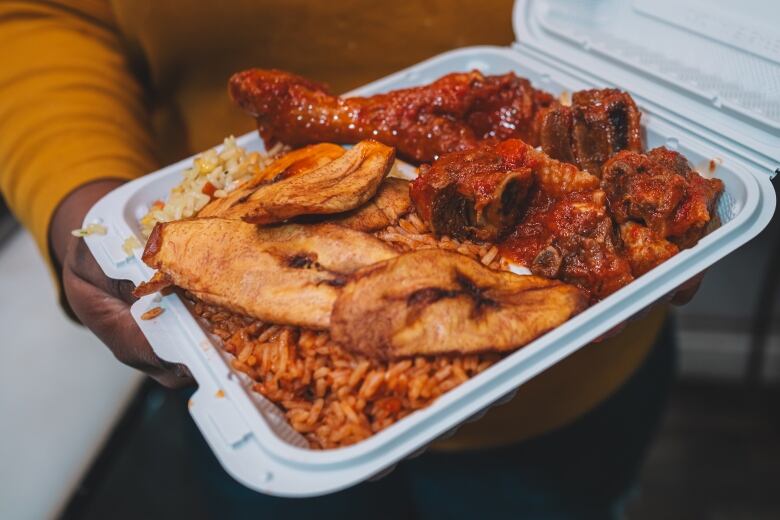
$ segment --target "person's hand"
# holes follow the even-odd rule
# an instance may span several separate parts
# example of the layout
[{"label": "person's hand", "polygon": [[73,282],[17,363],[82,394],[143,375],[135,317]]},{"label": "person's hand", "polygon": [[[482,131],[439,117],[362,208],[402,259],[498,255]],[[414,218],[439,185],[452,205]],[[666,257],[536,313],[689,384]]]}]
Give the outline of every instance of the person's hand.
[{"label": "person's hand", "polygon": [[624,330],[628,323],[635,320],[640,319],[648,314],[658,305],[670,303],[677,306],[685,305],[692,300],[699,288],[706,272],[707,271],[703,271],[685,282],[659,300],[625,321],[614,327],[594,340],[594,344],[600,342],[615,336]]},{"label": "person's hand", "polygon": [[131,315],[130,306],[135,299],[132,294],[133,284],[127,280],[114,280],[105,276],[82,239],[71,236],[71,230],[80,228],[87,212],[96,201],[122,183],[115,180],[102,180],[85,185],[72,192],[60,205],[52,218],[49,235],[53,255],[61,266],[64,295],[75,315],[88,328],[108,347],[119,361],[144,372],[166,387],[177,388],[195,383],[184,365],[166,362],[156,355]]}]

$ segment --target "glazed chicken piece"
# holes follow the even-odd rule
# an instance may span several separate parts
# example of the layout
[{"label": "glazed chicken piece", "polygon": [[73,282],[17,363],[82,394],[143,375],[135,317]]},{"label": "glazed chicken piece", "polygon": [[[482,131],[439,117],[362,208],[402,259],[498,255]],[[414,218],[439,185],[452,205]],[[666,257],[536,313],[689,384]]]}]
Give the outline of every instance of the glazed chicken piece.
[{"label": "glazed chicken piece", "polygon": [[555,102],[550,94],[534,89],[527,80],[510,73],[496,76],[486,76],[477,71],[449,74],[428,85],[398,90],[369,97],[342,98],[332,94],[322,85],[283,71],[251,69],[232,75],[229,84],[229,93],[234,101],[257,120],[259,132],[268,146],[280,142],[296,147],[316,142],[355,143],[363,139],[371,138],[396,148],[400,157],[417,163],[434,161],[441,154],[472,148],[479,140],[491,138],[497,139],[520,138],[533,145],[538,144],[540,112]]},{"label": "glazed chicken piece", "polygon": [[457,253],[434,249],[412,252],[362,269],[353,274],[336,301],[331,320],[331,334],[334,340],[353,352],[380,359],[393,359],[415,355],[429,355],[455,352],[465,354],[489,351],[509,351],[517,349],[564,322],[585,308],[588,299],[575,287],[547,279],[491,270],[472,259]]},{"label": "glazed chicken piece", "polygon": [[215,218],[198,218],[157,224],[148,240],[142,261],[158,271],[149,283],[139,285],[134,294],[140,296],[152,293],[168,285],[175,285],[191,292],[194,296],[207,303],[222,306],[231,311],[269,322],[320,329],[328,329],[333,305],[349,274],[359,268],[397,256],[395,250],[377,238],[333,224],[297,225],[292,224],[272,227],[261,227],[238,220]]},{"label": "glazed chicken piece", "polygon": [[293,152],[294,160],[283,157],[270,167],[272,174],[261,173],[224,198],[216,199],[201,210],[198,216],[205,217],[217,216],[230,219],[242,219],[248,222],[263,224],[279,222],[301,215],[318,215],[340,213],[357,208],[373,197],[379,186],[391,170],[395,158],[394,149],[372,140],[358,142],[350,151],[340,153],[331,148],[337,145],[323,145]]},{"label": "glazed chicken piece", "polygon": [[540,143],[544,151],[552,158],[576,165],[580,168],[598,176],[604,162],[622,149],[641,153],[642,149],[640,118],[640,113],[630,95],[617,89],[595,89],[575,92],[572,97],[572,106],[554,105],[543,114],[540,126]]},{"label": "glazed chicken piece", "polygon": [[624,151],[617,154],[605,164],[601,183],[607,195],[610,210],[619,224],[632,220],[646,224],[659,238],[665,238],[682,248],[693,247],[706,232],[709,225],[716,219],[715,208],[718,199],[725,187],[720,179],[706,179],[693,170],[683,155],[664,148],[656,148],[646,154]]},{"label": "glazed chicken piece", "polygon": [[420,216],[428,222],[435,234],[494,242],[504,237],[514,229],[523,213],[528,192],[533,185],[551,196],[560,196],[569,192],[597,189],[599,182],[597,178],[570,165],[555,161],[520,140],[513,139],[497,143],[484,141],[472,150],[444,155],[432,165],[421,165],[417,179],[412,182],[411,195]]},{"label": "glazed chicken piece", "polygon": [[576,285],[588,293],[593,301],[602,299],[634,280],[631,267],[622,250],[620,239],[615,232],[612,220],[607,210],[605,193],[600,190],[572,192],[557,198],[538,190],[530,203],[520,224],[511,236],[501,244],[501,250],[504,255],[528,267],[533,274],[561,280]]}]

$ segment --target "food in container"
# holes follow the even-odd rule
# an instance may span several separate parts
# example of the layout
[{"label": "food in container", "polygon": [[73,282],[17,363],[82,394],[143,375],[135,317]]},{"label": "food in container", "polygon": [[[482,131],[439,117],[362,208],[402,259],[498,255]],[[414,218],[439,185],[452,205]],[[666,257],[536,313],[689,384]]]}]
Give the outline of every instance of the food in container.
[{"label": "food in container", "polygon": [[[224,357],[192,317],[184,301],[173,293],[158,302],[153,294],[143,298],[132,308],[136,317],[159,305],[167,311],[153,319],[138,321],[157,353],[168,360],[187,363],[201,387],[192,399],[191,413],[225,468],[245,484],[266,492],[291,496],[318,494],[339,489],[375,474],[435,438],[656,299],[752,237],[766,224],[774,209],[774,194],[762,169],[767,162],[761,145],[744,154],[742,145],[730,145],[740,139],[740,125],[712,125],[705,133],[648,101],[663,97],[680,112],[695,113],[698,104],[658,86],[654,92],[643,87],[637,104],[643,113],[646,149],[668,146],[687,157],[692,165],[705,164],[716,158],[721,162],[715,173],[723,183],[723,194],[712,208],[721,225],[694,245],[673,255],[674,247],[685,247],[672,233],[663,238],[672,246],[650,248],[669,258],[644,274],[634,275],[648,266],[629,260],[633,280],[534,342],[499,360],[494,353],[478,354],[476,359],[461,359],[461,367],[470,377],[418,411],[349,446],[333,450],[312,451],[275,406],[248,389],[256,383],[230,370],[231,357]],[[561,52],[553,60],[536,51],[540,45],[532,39],[527,51],[489,48],[467,49],[446,54],[365,88],[363,94],[428,83],[449,72],[479,69],[486,75],[517,71],[535,87],[557,93],[597,87],[601,82],[583,77]],[[93,207],[84,226],[101,221],[110,230],[106,236],[88,235],[85,239],[108,276],[129,278],[138,283],[149,279],[152,273],[139,261],[140,250],[128,261],[121,246],[127,236],[141,233],[135,219],[144,216],[150,202],[162,198],[178,181],[186,161],[121,188]],[[618,227],[620,240],[634,243],[641,252],[653,220],[632,216]],[[431,236],[425,242],[448,242],[446,248],[461,249],[495,268],[502,267],[498,249],[479,250],[479,245]],[[398,218],[398,228],[406,232],[371,231],[411,247],[409,232],[424,230],[425,221],[407,212]],[[336,367],[339,357],[320,333],[307,333],[299,339],[313,354],[327,356]],[[237,140],[248,156],[263,148],[255,135],[249,135]],[[521,18],[533,26],[528,34],[538,34],[534,21],[546,15],[533,11],[533,4],[520,3],[518,10],[528,8],[532,14]],[[539,257],[539,268],[552,270],[557,262],[554,251]],[[388,367],[382,378],[393,379],[410,367],[406,364]],[[247,323],[229,323],[236,316],[221,316],[226,334]],[[280,333],[276,347],[290,348],[292,336]],[[202,316],[221,312],[202,303],[195,312]],[[621,86],[631,90],[631,76],[616,74]],[[544,33],[544,47],[566,47],[563,40],[549,44],[550,34]],[[265,341],[279,331],[270,326],[259,331]],[[247,362],[255,352],[235,352],[239,362]],[[315,408],[298,412],[298,420],[308,420]],[[382,403],[390,414],[398,405],[392,400]],[[710,131],[722,132],[715,148]],[[615,69],[605,65],[600,72],[606,76]],[[444,364],[430,369],[449,371]],[[604,189],[606,205],[612,202]],[[410,171],[400,166],[402,176]],[[592,198],[587,204],[602,204]],[[706,119],[711,113],[699,112]],[[349,408],[341,409],[349,417]]]}]

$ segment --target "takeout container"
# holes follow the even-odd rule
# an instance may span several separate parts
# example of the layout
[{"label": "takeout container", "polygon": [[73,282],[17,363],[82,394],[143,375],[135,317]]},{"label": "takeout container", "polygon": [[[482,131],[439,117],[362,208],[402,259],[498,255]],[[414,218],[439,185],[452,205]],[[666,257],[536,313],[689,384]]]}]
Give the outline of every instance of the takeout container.
[{"label": "takeout container", "polygon": [[[775,209],[775,194],[769,181],[780,161],[780,101],[770,80],[780,77],[777,49],[762,43],[762,35],[775,42],[774,32],[764,32],[757,12],[755,21],[671,0],[601,1],[517,1],[512,24],[520,41],[509,47],[471,47],[445,53],[349,93],[361,96],[429,82],[447,73],[477,68],[490,75],[512,71],[530,79],[535,86],[557,93],[595,87],[614,86],[630,91],[642,111],[647,147],[665,146],[682,152],[705,176],[714,174],[725,182],[725,190],[717,209],[723,225],[699,242],[561,326],[437,399],[433,404],[356,445],[327,451],[311,450],[272,403],[251,390],[247,378],[230,367],[230,361],[209,338],[176,295],[144,297],[133,305],[132,313],[157,354],[168,361],[184,363],[200,385],[190,401],[190,413],[224,468],[242,484],[265,493],[298,498],[333,492],[374,476],[416,451],[658,299],[755,236],[769,221]],[[189,158],[122,186],[98,202],[87,215],[85,224],[100,222],[108,228],[107,236],[91,235],[84,239],[107,276],[139,283],[153,274],[140,260],[140,249],[128,258],[121,245],[128,236],[140,236],[138,221],[154,200],[164,198],[193,160]],[[255,131],[238,139],[238,145],[259,151],[264,146]],[[151,321],[140,320],[140,314],[160,304],[166,312]]]}]

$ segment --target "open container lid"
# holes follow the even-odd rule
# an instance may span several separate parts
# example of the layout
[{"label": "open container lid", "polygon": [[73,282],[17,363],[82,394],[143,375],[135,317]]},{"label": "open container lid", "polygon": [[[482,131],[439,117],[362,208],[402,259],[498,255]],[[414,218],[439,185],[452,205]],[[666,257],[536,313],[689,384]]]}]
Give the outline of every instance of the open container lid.
[{"label": "open container lid", "polygon": [[780,173],[780,34],[771,23],[780,21],[780,3],[757,0],[700,0],[522,0],[515,3],[512,21],[516,39],[515,49],[543,61],[551,66],[582,77],[598,84],[614,86],[629,91],[641,107],[653,105],[653,111],[675,125],[696,129],[697,133],[771,176]]}]

